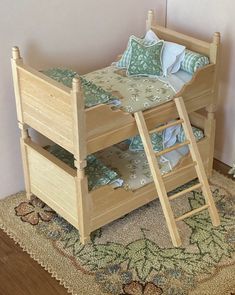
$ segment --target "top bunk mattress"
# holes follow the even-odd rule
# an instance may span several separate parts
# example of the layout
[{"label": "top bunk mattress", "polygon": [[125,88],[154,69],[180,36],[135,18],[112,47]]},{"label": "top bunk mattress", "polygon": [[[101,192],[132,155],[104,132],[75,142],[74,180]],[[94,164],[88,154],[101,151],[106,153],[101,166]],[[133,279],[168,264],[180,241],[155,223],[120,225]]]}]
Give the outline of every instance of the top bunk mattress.
[{"label": "top bunk mattress", "polygon": [[[111,104],[114,109],[117,108],[129,113],[133,113],[142,110],[146,110],[167,102],[171,100],[175,95],[193,76],[185,72],[181,71],[176,74],[163,78],[140,77],[126,76],[125,71],[117,68],[113,65],[108,67],[94,71],[85,75],[81,76],[82,87],[85,99],[85,107],[91,107],[100,104]],[[73,78],[79,75],[75,72],[70,70],[55,68],[43,71],[43,73],[51,78],[63,83],[66,86],[71,87]]]}]

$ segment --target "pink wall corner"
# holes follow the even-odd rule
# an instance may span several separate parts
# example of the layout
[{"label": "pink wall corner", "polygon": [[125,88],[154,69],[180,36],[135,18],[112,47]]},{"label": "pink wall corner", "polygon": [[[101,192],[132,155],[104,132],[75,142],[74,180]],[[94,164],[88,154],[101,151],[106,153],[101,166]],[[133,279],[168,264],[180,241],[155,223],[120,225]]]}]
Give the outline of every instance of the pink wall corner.
[{"label": "pink wall corner", "polygon": [[167,15],[167,25],[168,27],[206,40],[207,41],[211,40],[213,33],[217,31],[221,32],[222,40],[221,65],[220,77],[219,100],[217,112],[216,144],[215,147],[215,157],[229,165],[235,160],[235,133],[234,129],[235,107],[235,94],[234,90],[235,80],[235,31],[234,20],[235,2],[232,0],[217,1],[211,0],[203,0],[198,1],[192,0],[168,0]]}]

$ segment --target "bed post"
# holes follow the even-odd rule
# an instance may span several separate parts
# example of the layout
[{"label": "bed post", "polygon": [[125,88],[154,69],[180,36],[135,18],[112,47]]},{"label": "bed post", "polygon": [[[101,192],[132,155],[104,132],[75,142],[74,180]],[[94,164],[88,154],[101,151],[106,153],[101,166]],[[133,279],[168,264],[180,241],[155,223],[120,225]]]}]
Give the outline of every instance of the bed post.
[{"label": "bed post", "polygon": [[149,10],[148,13],[146,23],[146,32],[151,29],[152,25],[153,27],[154,17],[154,12],[153,10]]},{"label": "bed post", "polygon": [[208,177],[210,177],[212,173],[213,165],[214,151],[215,135],[215,124],[216,126],[215,114],[217,105],[218,95],[218,82],[219,64],[220,42],[220,34],[219,32],[215,32],[213,36],[213,42],[211,43],[210,50],[210,62],[216,65],[214,81],[213,90],[212,97],[213,95],[213,100],[211,104],[206,108],[207,112],[207,118],[205,126],[205,134],[209,139],[209,149],[208,156],[207,173]]},{"label": "bed post", "polygon": [[28,163],[28,159],[27,152],[25,144],[30,139],[28,131],[28,126],[24,123],[23,116],[21,101],[20,90],[19,80],[18,76],[17,65],[22,65],[23,61],[20,55],[20,52],[18,47],[13,47],[12,50],[12,57],[11,62],[12,66],[13,80],[15,95],[18,124],[19,128],[21,132],[20,140],[20,144],[22,157],[22,161],[24,177],[25,187],[27,199],[29,199],[30,200],[32,196],[30,182],[30,177]]},{"label": "bed post", "polygon": [[83,96],[81,88],[81,83],[79,78],[73,78],[72,87],[72,93],[73,121],[74,153],[75,160],[74,164],[77,169],[77,175],[75,179],[76,185],[77,201],[78,226],[80,234],[80,240],[83,245],[90,240],[91,208],[91,202],[90,195],[88,191],[88,184],[87,177],[85,174],[85,168],[87,164],[86,160],[87,152],[86,132],[85,111]]}]

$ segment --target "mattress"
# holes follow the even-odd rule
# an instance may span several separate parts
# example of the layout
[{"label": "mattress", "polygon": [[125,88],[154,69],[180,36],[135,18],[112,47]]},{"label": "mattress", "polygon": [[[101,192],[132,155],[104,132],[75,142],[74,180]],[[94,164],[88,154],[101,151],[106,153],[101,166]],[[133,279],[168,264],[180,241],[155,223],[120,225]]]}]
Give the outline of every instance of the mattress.
[{"label": "mattress", "polygon": [[[124,189],[133,191],[153,181],[146,156],[144,150],[140,149],[135,151],[129,149],[131,140],[127,140],[105,149],[87,157],[87,166],[85,170],[86,174],[88,177],[88,186],[89,190],[93,190],[101,186],[109,184],[115,187],[123,187]],[[158,158],[158,162],[162,175],[172,171],[182,158],[188,151],[186,146],[186,149],[178,149],[175,151],[169,153],[163,157],[162,156]],[[48,151],[74,169],[74,160],[73,155],[57,145],[47,147]],[[200,129],[194,127],[193,129],[195,138],[198,141],[203,138],[204,134]],[[157,148],[160,152],[163,148],[163,139],[157,142]]]},{"label": "mattress", "polygon": [[[133,113],[137,111],[148,109],[167,102],[172,99],[179,90],[191,79],[191,75],[184,73],[183,74],[184,79],[182,79],[182,73],[173,74],[167,77],[161,78],[138,77],[126,76],[125,71],[118,69],[114,66],[110,66],[103,69],[97,70],[80,77],[81,79],[83,91],[85,99],[85,107],[91,107],[102,103],[111,104],[113,108],[119,108],[126,112]],[[69,87],[71,87],[73,77],[77,77],[77,73],[70,70],[55,68],[42,71],[45,74]]]}]

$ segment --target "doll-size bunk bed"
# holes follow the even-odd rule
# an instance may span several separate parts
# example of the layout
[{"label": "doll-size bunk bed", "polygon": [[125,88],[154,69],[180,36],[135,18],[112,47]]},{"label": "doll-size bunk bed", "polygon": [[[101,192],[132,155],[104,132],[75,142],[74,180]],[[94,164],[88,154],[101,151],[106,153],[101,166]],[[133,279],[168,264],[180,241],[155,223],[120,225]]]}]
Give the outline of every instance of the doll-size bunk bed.
[{"label": "doll-size bunk bed", "polygon": [[[87,156],[141,133],[143,141],[148,141],[146,130],[152,130],[159,124],[180,118],[179,111],[185,106],[180,124],[189,116],[191,124],[204,130],[205,137],[198,142],[197,146],[201,156],[201,166],[204,166],[207,176],[211,176],[213,159],[215,130],[215,116],[218,82],[218,69],[220,38],[219,32],[214,34],[212,43],[205,42],[163,27],[153,24],[153,12],[149,11],[147,22],[147,30],[151,29],[162,39],[184,45],[189,49],[209,57],[210,64],[196,71],[191,80],[175,95],[173,100],[134,114],[125,112],[119,109],[115,110],[108,104],[101,104],[85,109],[80,79],[74,77],[71,89],[24,64],[17,47],[13,47],[12,67],[17,110],[18,124],[21,131],[21,145],[26,193],[29,200],[34,194],[79,230],[81,243],[89,241],[91,232],[156,199],[159,194],[157,180],[133,191],[122,188],[115,188],[110,185],[105,185],[89,191],[87,177],[85,170],[87,163]],[[198,174],[190,156],[185,156],[174,170],[164,175],[164,188],[167,193],[194,179]],[[74,168],[67,165],[33,140],[29,135],[29,128],[33,129],[63,148],[74,156]],[[169,215],[165,216],[174,246],[180,246],[181,242],[174,220],[169,222]],[[213,210],[209,210],[214,225],[219,225],[219,218],[212,199],[210,198]],[[149,143],[145,149],[149,160],[153,154],[148,154]],[[191,139],[192,135],[188,123],[186,129]],[[163,210],[168,214],[169,201],[164,200],[168,203]],[[207,198],[204,210],[209,207]],[[196,112],[204,108],[204,113]],[[187,212],[184,217],[191,216]]]}]

